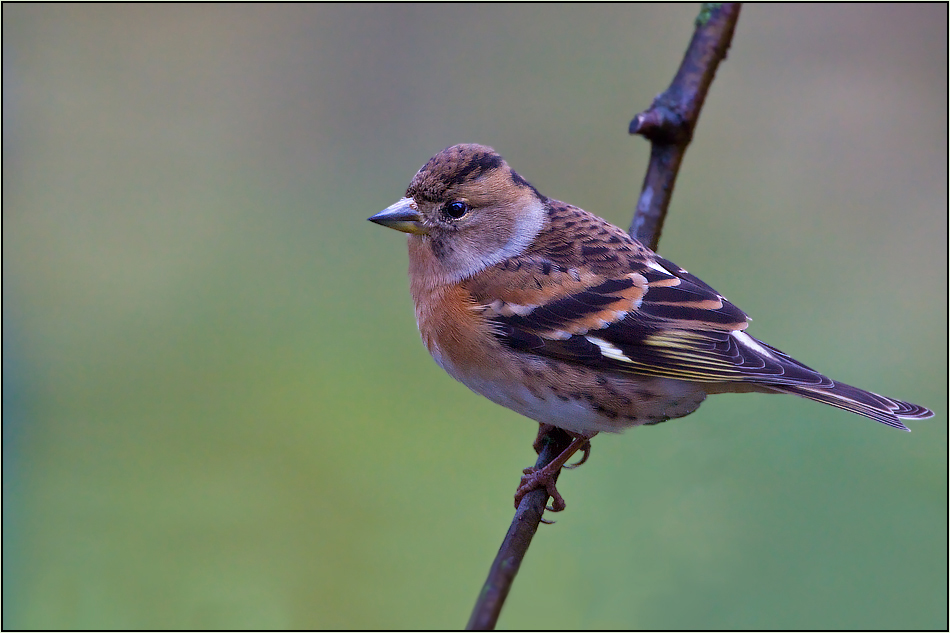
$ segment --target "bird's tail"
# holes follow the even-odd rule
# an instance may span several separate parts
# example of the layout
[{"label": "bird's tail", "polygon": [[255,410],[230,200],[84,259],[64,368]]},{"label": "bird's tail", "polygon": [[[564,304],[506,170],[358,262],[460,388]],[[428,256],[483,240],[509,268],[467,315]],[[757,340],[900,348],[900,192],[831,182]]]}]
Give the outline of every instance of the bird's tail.
[{"label": "bird's tail", "polygon": [[796,395],[852,412],[901,430],[910,431],[899,419],[925,419],[933,416],[933,412],[925,407],[879,395],[842,383],[832,381],[832,386],[812,387],[801,385],[769,385],[778,392]]}]

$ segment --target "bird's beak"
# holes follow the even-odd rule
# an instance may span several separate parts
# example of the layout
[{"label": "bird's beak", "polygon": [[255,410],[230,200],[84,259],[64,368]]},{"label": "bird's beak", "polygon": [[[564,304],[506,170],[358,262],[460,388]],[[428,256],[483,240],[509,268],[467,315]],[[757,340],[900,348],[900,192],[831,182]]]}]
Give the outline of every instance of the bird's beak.
[{"label": "bird's beak", "polygon": [[367,219],[368,220],[386,227],[407,233],[422,235],[428,234],[428,229],[423,225],[422,217],[417,210],[415,201],[411,198],[404,197],[394,204]]}]

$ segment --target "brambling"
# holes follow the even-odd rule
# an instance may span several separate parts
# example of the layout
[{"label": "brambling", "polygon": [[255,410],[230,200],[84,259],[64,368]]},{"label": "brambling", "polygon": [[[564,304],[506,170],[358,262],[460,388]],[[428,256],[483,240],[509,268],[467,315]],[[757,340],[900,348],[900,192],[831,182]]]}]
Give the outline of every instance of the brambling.
[{"label": "brambling", "polygon": [[577,449],[589,453],[589,439],[599,432],[618,432],[628,427],[654,424],[693,413],[710,393],[755,392],[792,394],[837,407],[906,431],[901,419],[924,419],[933,415],[929,409],[838,383],[746,333],[750,318],[702,280],[648,249],[621,229],[577,207],[544,196],[514,170],[492,148],[474,144],[450,146],[430,159],[413,178],[403,198],[368,220],[408,234],[410,288],[421,338],[435,361],[454,378],[489,399],[543,424],[564,428],[575,440],[553,463],[541,470],[526,469],[514,504],[529,490],[544,486],[553,500],[552,511],[565,508],[552,477]]}]

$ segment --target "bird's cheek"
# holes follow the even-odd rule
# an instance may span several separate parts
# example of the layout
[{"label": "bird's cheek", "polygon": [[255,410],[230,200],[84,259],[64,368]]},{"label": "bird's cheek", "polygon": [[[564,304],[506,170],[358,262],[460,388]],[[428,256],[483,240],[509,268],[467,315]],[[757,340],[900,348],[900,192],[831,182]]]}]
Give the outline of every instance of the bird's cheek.
[{"label": "bird's cheek", "polygon": [[445,262],[450,256],[452,252],[451,243],[442,236],[429,236],[429,247],[434,257],[440,261]]}]

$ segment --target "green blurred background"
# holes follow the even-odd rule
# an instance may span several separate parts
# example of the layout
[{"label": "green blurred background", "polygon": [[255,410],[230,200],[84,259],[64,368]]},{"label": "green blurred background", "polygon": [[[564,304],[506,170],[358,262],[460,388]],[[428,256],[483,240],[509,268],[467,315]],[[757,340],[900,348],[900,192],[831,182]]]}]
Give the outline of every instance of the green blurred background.
[{"label": "green blurred background", "polygon": [[[668,85],[689,39],[697,6],[84,6],[3,5],[3,288],[4,628],[455,628],[463,626],[513,512],[511,496],[531,452],[536,425],[471,393],[439,370],[418,340],[407,284],[405,238],[364,220],[400,197],[413,174],[432,154],[458,141],[490,144],[541,191],[628,226],[648,156],[648,144],[625,133],[629,120]],[[755,318],[751,332],[837,379],[932,407],[937,416],[905,433],[803,399],[758,395],[716,396],[689,418],[596,440],[589,464],[560,478],[569,509],[535,538],[498,625],[511,628],[947,628],[947,6],[844,6],[747,6],[710,94],[677,187],[659,251],[708,281]]]}]

